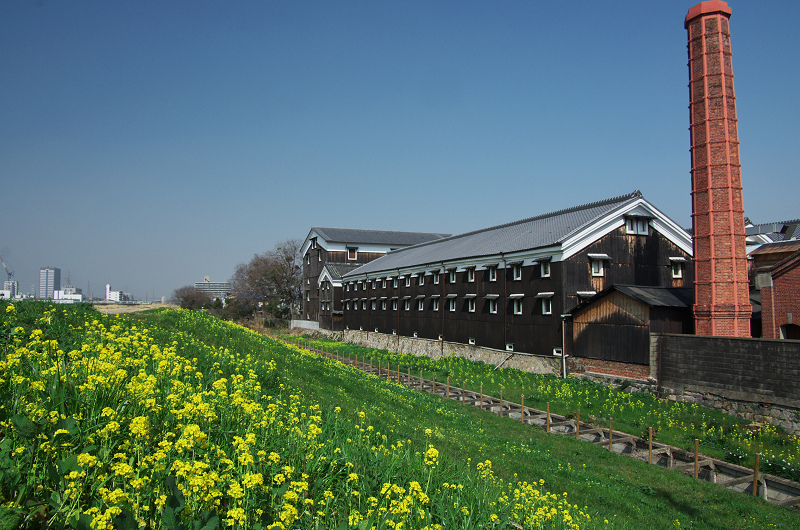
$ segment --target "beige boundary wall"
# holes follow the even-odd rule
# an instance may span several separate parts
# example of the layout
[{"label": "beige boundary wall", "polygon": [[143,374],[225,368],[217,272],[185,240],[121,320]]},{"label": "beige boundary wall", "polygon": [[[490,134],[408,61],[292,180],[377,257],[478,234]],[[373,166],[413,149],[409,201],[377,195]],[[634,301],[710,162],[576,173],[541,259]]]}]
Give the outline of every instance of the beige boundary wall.
[{"label": "beige boundary wall", "polygon": [[[498,367],[516,368],[522,371],[534,373],[561,374],[561,358],[520,353],[509,352],[458,343],[355,330],[346,330],[342,332],[328,332],[332,337],[347,342],[370,348],[383,349],[395,352],[425,356],[435,359],[452,356],[463,357],[471,361],[478,361]],[[324,329],[319,331],[324,334]]]}]

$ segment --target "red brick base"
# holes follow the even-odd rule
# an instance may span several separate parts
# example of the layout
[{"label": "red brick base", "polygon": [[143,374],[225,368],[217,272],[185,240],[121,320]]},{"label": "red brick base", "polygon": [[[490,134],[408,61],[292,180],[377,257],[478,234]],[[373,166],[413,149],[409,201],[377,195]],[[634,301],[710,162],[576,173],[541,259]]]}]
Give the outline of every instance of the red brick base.
[{"label": "red brick base", "polygon": [[589,372],[593,373],[639,380],[643,381],[647,381],[650,375],[650,367],[646,365],[642,365],[616,362],[585,358],[568,357],[568,369],[569,373],[582,373]]}]

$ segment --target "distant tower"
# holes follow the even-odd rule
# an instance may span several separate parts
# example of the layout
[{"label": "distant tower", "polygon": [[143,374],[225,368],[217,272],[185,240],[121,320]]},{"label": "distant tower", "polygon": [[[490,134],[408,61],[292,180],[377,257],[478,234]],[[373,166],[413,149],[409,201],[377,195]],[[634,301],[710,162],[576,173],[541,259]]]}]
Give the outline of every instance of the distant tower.
[{"label": "distant tower", "polygon": [[735,99],[732,69],[729,24],[731,10],[725,1],[713,0],[700,3],[690,9],[684,22],[688,33],[691,152],[692,161],[693,239],[695,271],[694,293],[695,334],[750,337],[750,319],[751,315],[746,258],[746,245]]},{"label": "distant tower", "polygon": [[59,268],[43,267],[40,270],[39,298],[44,299],[52,299],[54,296],[54,292],[61,289],[60,281],[61,271]]}]

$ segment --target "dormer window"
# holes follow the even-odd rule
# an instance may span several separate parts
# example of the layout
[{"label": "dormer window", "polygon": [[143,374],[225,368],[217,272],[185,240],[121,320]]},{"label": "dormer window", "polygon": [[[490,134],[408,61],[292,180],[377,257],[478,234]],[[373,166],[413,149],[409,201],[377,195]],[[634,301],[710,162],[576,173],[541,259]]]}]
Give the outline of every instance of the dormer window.
[{"label": "dormer window", "polygon": [[357,258],[358,251],[358,247],[347,247],[347,259],[350,260],[356,260]]},{"label": "dormer window", "polygon": [[630,217],[626,217],[626,234],[643,235],[648,235],[649,231],[649,219],[644,217]]}]

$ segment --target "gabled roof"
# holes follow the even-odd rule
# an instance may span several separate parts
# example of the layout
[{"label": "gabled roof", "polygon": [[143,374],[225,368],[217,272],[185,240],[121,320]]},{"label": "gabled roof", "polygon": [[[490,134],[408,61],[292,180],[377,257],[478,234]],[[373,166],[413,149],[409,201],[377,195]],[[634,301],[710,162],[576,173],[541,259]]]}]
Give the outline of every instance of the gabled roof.
[{"label": "gabled roof", "polygon": [[571,314],[592,304],[614,292],[619,292],[644,303],[651,307],[667,307],[688,308],[692,306],[693,302],[693,289],[689,287],[668,287],[625,285],[615,284],[603,290],[570,311]]},{"label": "gabled roof", "polygon": [[751,240],[750,244],[775,242],[800,239],[800,219],[768,223],[754,224],[749,218],[745,218],[746,232],[748,239]]},{"label": "gabled roof", "polygon": [[622,208],[644,200],[640,190],[629,194],[565,209],[505,224],[433,241],[394,251],[363,266],[351,274],[363,274],[419,266],[433,265],[442,262],[512,253],[562,244],[571,239],[593,223]]},{"label": "gabled roof", "polygon": [[357,244],[370,244],[399,245],[406,246],[419,244],[449,236],[451,234],[395,231],[319,227],[315,226],[311,229],[328,242],[348,243]]},{"label": "gabled roof", "polygon": [[341,280],[342,276],[361,266],[361,264],[337,263],[326,263],[324,267],[323,266],[323,271],[327,270],[327,272],[332,282]]},{"label": "gabled roof", "polygon": [[752,256],[765,254],[786,253],[794,252],[800,249],[800,240],[790,240],[788,241],[782,241],[771,243],[765,243],[749,253]]}]

